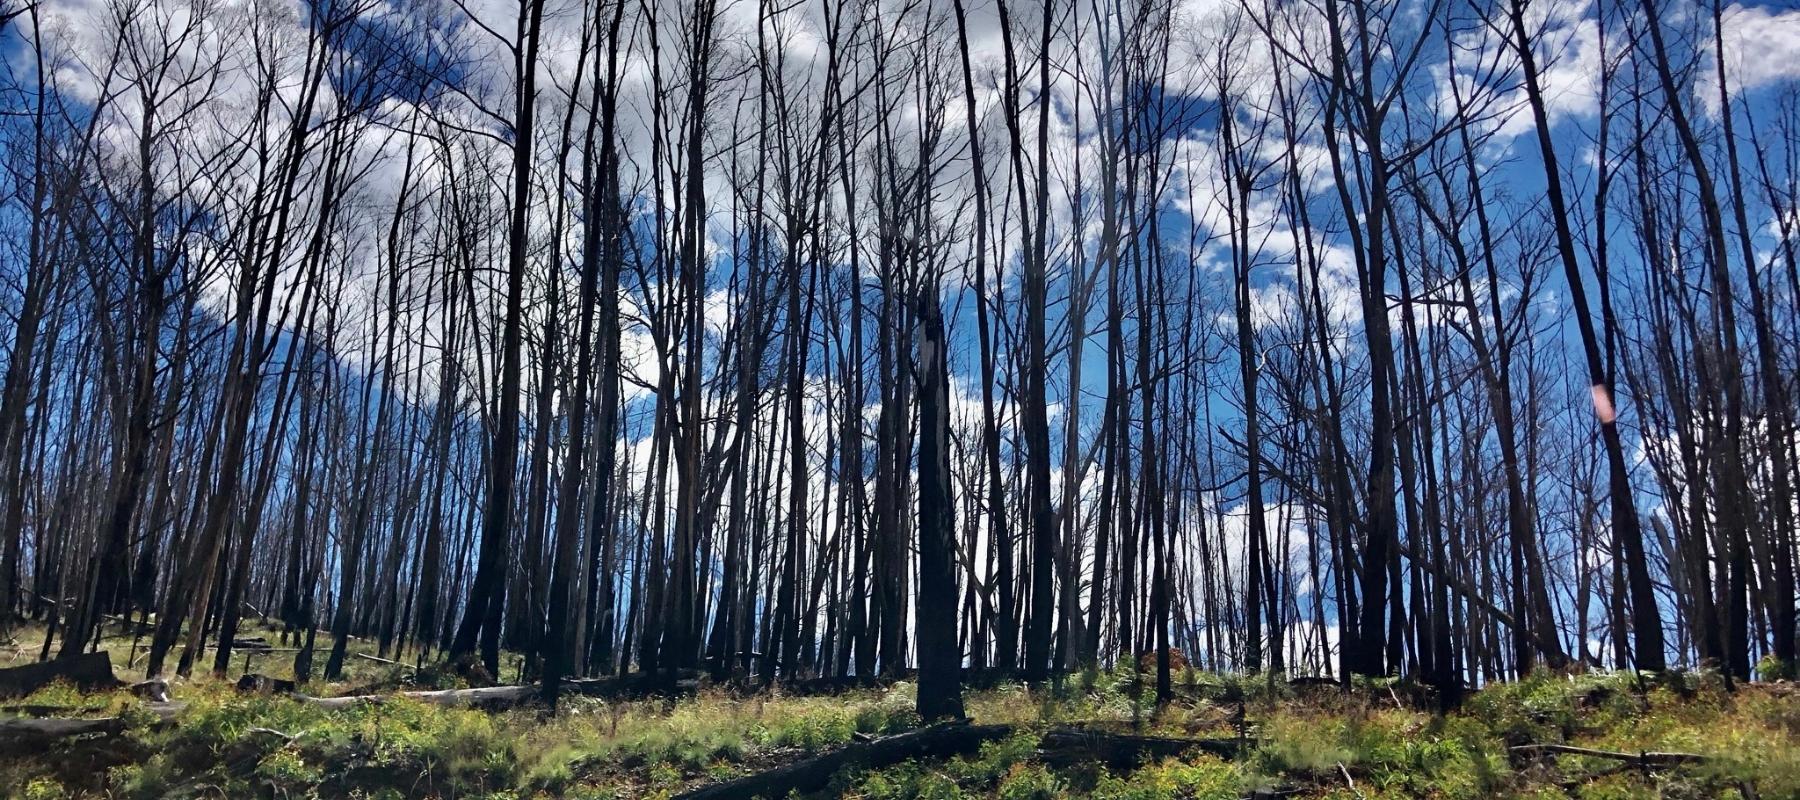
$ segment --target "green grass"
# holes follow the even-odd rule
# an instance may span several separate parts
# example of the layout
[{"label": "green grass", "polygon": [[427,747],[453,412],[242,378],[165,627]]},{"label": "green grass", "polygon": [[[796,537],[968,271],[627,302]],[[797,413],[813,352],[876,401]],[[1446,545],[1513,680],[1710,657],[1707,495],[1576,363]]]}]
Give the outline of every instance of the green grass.
[{"label": "green grass", "polygon": [[[841,773],[821,797],[1165,800],[1238,798],[1263,787],[1317,800],[1512,798],[1732,798],[1753,785],[1758,798],[1800,798],[1800,697],[1792,685],[1750,686],[1733,693],[1703,674],[1642,681],[1627,675],[1551,676],[1485,688],[1450,716],[1400,705],[1386,688],[1295,695],[1262,676],[1224,676],[1185,671],[1176,682],[1180,700],[1157,712],[1144,682],[1129,669],[1073,676],[1037,690],[1010,684],[970,693],[965,704],[977,722],[1012,724],[1017,732],[968,756]],[[161,725],[125,693],[86,694],[55,685],[20,702],[67,707],[80,716],[123,715],[132,724],[128,736],[105,742],[70,740],[49,751],[0,755],[0,797],[50,798],[655,798],[776,766],[843,745],[859,734],[884,735],[916,727],[911,684],[832,697],[738,696],[711,689],[677,700],[612,702],[576,697],[553,717],[531,708],[495,713],[404,700],[331,711],[287,698],[239,696],[226,683],[202,676],[172,689],[187,705],[172,725]],[[1254,738],[1253,746],[1236,762],[1200,755],[1115,770],[1093,764],[1049,764],[1038,758],[1039,735],[1053,726],[1073,723],[1169,736]],[[1584,757],[1524,758],[1509,748],[1526,742],[1571,744],[1616,751],[1669,750],[1707,755],[1704,765],[1643,771]],[[315,692],[361,688],[385,676],[373,670]]]},{"label": "green grass", "polygon": [[[379,655],[379,641],[355,638],[347,642],[343,675],[335,682],[321,679],[333,639],[321,630],[315,641],[312,692],[323,695],[369,690],[374,691],[417,685],[427,688],[457,688],[463,684],[453,672],[426,658],[424,670],[413,669],[421,652],[415,647]],[[115,675],[127,683],[145,679],[149,634],[134,635],[115,622],[107,622],[98,648],[109,654]],[[294,676],[293,665],[295,653],[234,649],[228,672],[231,681],[248,671],[290,681]],[[0,668],[34,662],[42,649],[45,627],[33,623],[0,635]],[[167,655],[164,675],[181,684],[205,684],[217,681],[212,674],[215,652],[209,648],[196,657],[190,676],[173,676],[183,644],[178,642]],[[241,623],[238,638],[262,637],[277,649],[300,648],[305,632],[292,635],[283,643],[280,626],[248,618]],[[516,657],[503,663],[502,679],[516,679]],[[358,656],[377,656],[399,664],[385,664]],[[53,640],[50,655],[54,658],[62,640]]]}]

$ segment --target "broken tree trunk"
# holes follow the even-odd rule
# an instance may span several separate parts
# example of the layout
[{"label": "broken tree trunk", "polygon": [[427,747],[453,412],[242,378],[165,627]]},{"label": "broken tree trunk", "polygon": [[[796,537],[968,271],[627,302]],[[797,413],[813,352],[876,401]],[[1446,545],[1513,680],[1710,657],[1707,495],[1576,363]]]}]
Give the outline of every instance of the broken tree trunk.
[{"label": "broken tree trunk", "polygon": [[975,751],[982,743],[1003,738],[1013,729],[1004,725],[970,725],[966,721],[940,724],[864,743],[853,743],[829,753],[761,773],[695,790],[678,796],[678,800],[721,800],[725,798],[786,797],[792,792],[807,793],[824,787],[839,770],[851,766],[879,768],[918,758],[946,758]]},{"label": "broken tree trunk", "polygon": [[60,679],[85,690],[111,690],[123,684],[112,672],[109,654],[103,650],[69,657],[4,669],[0,669],[0,697],[25,696]]},{"label": "broken tree trunk", "polygon": [[[66,738],[95,734],[114,736],[124,734],[129,726],[125,719],[118,717],[80,718],[59,717],[39,718],[12,716],[0,716],[0,751],[33,750]],[[143,708],[157,718],[156,727],[172,724],[177,714],[185,707],[184,703],[153,702],[144,704]],[[78,712],[80,709],[60,709],[65,712]]]},{"label": "broken tree trunk", "polygon": [[39,743],[88,734],[115,735],[124,731],[127,727],[123,718],[111,717],[88,719],[54,718],[41,719],[21,717],[0,717],[0,744]]}]

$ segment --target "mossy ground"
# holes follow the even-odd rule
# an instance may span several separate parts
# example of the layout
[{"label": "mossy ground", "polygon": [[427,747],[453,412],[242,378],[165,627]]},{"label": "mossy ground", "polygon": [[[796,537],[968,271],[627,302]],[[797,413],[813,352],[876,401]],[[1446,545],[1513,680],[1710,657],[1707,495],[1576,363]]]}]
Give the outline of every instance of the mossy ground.
[{"label": "mossy ground", "polygon": [[[967,709],[976,722],[1013,724],[1018,732],[967,757],[840,773],[826,796],[885,798],[1241,798],[1263,789],[1315,800],[1506,798],[1800,798],[1800,691],[1788,684],[1725,687],[1703,676],[1669,676],[1650,682],[1627,675],[1548,676],[1485,688],[1448,716],[1409,706],[1402,693],[1375,686],[1347,695],[1327,689],[1297,693],[1259,678],[1186,673],[1176,682],[1181,699],[1158,713],[1130,670],[1077,676],[1036,690],[1010,684],[969,693]],[[332,712],[282,697],[239,697],[226,682],[200,678],[172,688],[187,705],[172,725],[161,725],[127,694],[96,695],[53,686],[14,704],[77,707],[82,716],[123,715],[132,722],[128,736],[0,755],[0,796],[30,798],[653,798],[797,760],[847,743],[856,735],[895,732],[918,726],[908,684],[832,697],[738,696],[714,688],[677,700],[610,702],[578,697],[552,718],[531,707],[496,714],[402,700]],[[1202,756],[1149,763],[1121,772],[1090,764],[1047,764],[1037,757],[1038,736],[1054,725],[1078,724],[1169,736],[1254,738],[1258,743],[1236,762]],[[1582,756],[1522,757],[1512,745],[1559,742],[1615,751],[1684,751],[1708,756],[1706,764],[1645,771]],[[394,668],[363,661],[347,682],[315,693],[406,682]]]}]

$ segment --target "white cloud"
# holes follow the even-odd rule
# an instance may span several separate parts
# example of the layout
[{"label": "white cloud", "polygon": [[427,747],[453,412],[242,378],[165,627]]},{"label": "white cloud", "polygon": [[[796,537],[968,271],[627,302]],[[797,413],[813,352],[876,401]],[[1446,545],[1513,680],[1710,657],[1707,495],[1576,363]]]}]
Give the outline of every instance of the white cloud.
[{"label": "white cloud", "polygon": [[[1722,12],[1723,39],[1725,46],[1725,70],[1734,94],[1800,78],[1800,7],[1777,10],[1764,6],[1746,6],[1734,4]],[[1707,57],[1697,91],[1708,110],[1716,113],[1718,108],[1715,43],[1709,36],[1705,44]]]}]

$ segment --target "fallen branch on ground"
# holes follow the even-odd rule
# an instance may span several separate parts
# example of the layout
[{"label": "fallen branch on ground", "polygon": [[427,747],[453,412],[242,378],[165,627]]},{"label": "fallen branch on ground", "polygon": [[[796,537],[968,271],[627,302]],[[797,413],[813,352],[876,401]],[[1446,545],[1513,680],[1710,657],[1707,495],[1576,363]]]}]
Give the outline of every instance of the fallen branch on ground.
[{"label": "fallen branch on ground", "polygon": [[351,653],[353,656],[382,664],[412,668],[411,666],[402,663],[395,660],[379,657],[363,653]]},{"label": "fallen branch on ground", "polygon": [[1511,748],[1512,752],[1544,752],[1623,761],[1638,766],[1671,766],[1685,764],[1704,763],[1710,760],[1707,756],[1692,753],[1644,751],[1635,753],[1603,750],[1568,745],[1546,744],[1522,744]]},{"label": "fallen branch on ground", "polygon": [[918,758],[946,758],[975,751],[982,743],[1002,738],[1012,731],[1011,725],[972,725],[965,722],[939,724],[863,743],[853,743],[828,753],[771,770],[699,789],[678,796],[678,800],[703,800],[756,797],[786,797],[791,792],[807,793],[822,788],[844,767],[879,768]]},{"label": "fallen branch on ground", "polygon": [[521,685],[449,690],[399,692],[386,694],[357,695],[340,697],[315,697],[294,693],[295,698],[328,710],[348,708],[363,704],[383,703],[397,697],[402,697],[445,706],[467,706],[495,710],[513,707],[528,701],[542,691],[534,685]]},{"label": "fallen branch on ground", "polygon": [[[503,710],[534,701],[543,693],[542,685],[532,684],[445,690],[429,690],[327,697],[304,695],[293,682],[261,675],[248,674],[238,681],[239,692],[285,694],[328,710],[386,702],[398,697],[447,706],[467,706],[489,710]],[[639,697],[671,691],[686,693],[698,688],[697,678],[678,676],[672,685],[666,676],[633,674],[624,676],[583,679],[567,679],[562,682],[563,690],[570,695],[612,699]]]},{"label": "fallen branch on ground", "polygon": [[1057,728],[1046,733],[1040,740],[1039,755],[1047,761],[1066,763],[1082,761],[1096,761],[1119,767],[1132,766],[1143,761],[1179,756],[1190,751],[1201,751],[1227,759],[1234,758],[1255,742],[1239,739],[1193,739],[1132,735],[1082,728]]},{"label": "fallen branch on ground", "polygon": [[123,732],[127,726],[125,721],[118,717],[107,717],[94,719],[5,717],[0,719],[0,743],[8,744],[26,742],[36,743],[89,734],[115,735]]},{"label": "fallen branch on ground", "polygon": [[[130,727],[123,717],[80,718],[62,717],[37,718],[9,716],[0,716],[0,748],[41,745],[66,738],[94,734],[113,736],[122,734]],[[178,713],[185,707],[184,703],[151,702],[143,707],[158,719],[157,725],[170,724]],[[65,712],[81,712],[79,708],[60,709]],[[42,707],[33,707],[34,712]]]},{"label": "fallen branch on ground", "polygon": [[1349,789],[1358,800],[1363,800],[1365,796],[1357,787],[1351,774],[1345,764],[1340,760],[1336,765],[1338,770],[1344,779]]}]

